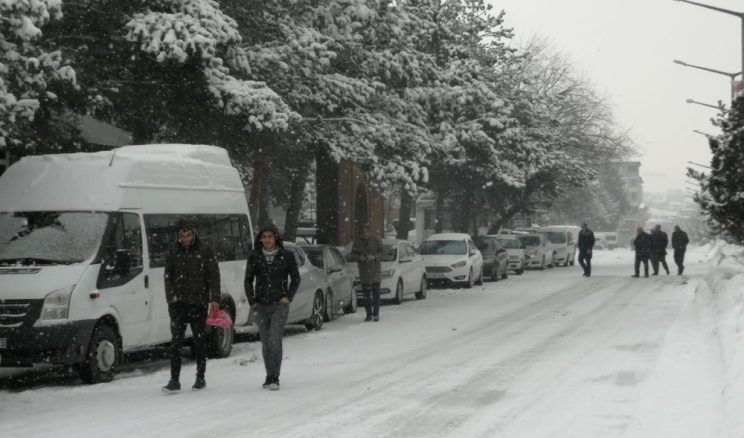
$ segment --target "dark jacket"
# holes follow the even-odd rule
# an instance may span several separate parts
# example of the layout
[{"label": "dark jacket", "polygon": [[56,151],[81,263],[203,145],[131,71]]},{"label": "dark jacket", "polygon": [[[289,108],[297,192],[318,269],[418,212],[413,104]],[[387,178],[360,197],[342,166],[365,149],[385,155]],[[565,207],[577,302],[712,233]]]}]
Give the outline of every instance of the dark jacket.
[{"label": "dark jacket", "polygon": [[651,236],[651,249],[654,253],[662,255],[666,255],[666,248],[668,245],[668,238],[667,234],[663,231],[653,231],[650,236]]},{"label": "dark jacket", "polygon": [[591,250],[595,243],[595,239],[593,231],[587,228],[586,231],[582,229],[579,233],[578,238],[578,250],[583,251]]},{"label": "dark jacket", "polygon": [[204,242],[194,233],[194,239],[192,245],[188,248],[184,248],[178,241],[170,247],[166,257],[164,275],[166,299],[168,303],[183,302],[195,305],[206,305],[210,302],[220,302],[220,275],[217,258],[212,248]]},{"label": "dark jacket", "polygon": [[636,254],[636,257],[647,258],[650,256],[651,246],[652,244],[650,235],[644,232],[636,236],[633,242]]},{"label": "dark jacket", "polygon": [[674,231],[672,234],[672,247],[675,249],[685,249],[689,242],[689,240],[686,232],[681,230],[679,231]]},{"label": "dark jacket", "polygon": [[[276,304],[284,297],[292,301],[300,283],[300,274],[295,256],[283,246],[283,241],[274,227],[265,227],[260,230],[254,243],[254,248],[248,258],[246,269],[244,284],[246,296],[250,305],[258,304],[265,305],[271,305]],[[273,231],[277,237],[276,244],[278,251],[272,262],[268,263],[263,253],[263,246],[260,240],[261,233],[268,230]]]},{"label": "dark jacket", "polygon": [[[374,283],[380,283],[381,279],[381,267],[380,260],[384,254],[384,250],[382,242],[380,238],[371,235],[368,239],[359,238],[354,241],[352,248],[352,254],[358,261],[359,276],[361,285],[366,287]],[[374,256],[374,260],[368,261],[362,261],[361,256]]]}]

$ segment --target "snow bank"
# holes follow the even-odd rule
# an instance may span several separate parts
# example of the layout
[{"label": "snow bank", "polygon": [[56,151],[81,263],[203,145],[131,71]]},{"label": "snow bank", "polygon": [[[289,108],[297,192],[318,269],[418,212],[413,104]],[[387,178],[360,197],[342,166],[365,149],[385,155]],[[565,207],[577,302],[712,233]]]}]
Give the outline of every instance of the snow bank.
[{"label": "snow bank", "polygon": [[744,436],[744,419],[740,414],[744,409],[744,305],[744,247],[719,242],[711,247],[708,263],[712,268],[696,289],[696,300],[710,311],[713,330],[719,341],[724,369],[724,387],[722,395],[725,406],[727,423],[724,430],[728,432],[726,436]]}]

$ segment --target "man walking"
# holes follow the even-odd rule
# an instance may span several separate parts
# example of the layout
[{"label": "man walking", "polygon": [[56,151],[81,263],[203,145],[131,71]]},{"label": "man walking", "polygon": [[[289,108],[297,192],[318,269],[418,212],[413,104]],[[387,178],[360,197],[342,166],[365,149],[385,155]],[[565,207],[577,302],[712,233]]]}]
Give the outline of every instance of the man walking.
[{"label": "man walking", "polygon": [[357,258],[360,281],[364,296],[366,315],[365,321],[379,321],[380,294],[379,290],[381,278],[381,265],[379,259],[384,255],[384,249],[381,241],[377,236],[372,236],[369,224],[364,224],[361,231],[361,236],[354,241],[352,249],[352,254]]},{"label": "man walking", "polygon": [[252,307],[258,325],[266,374],[266,378],[262,388],[278,391],[283,352],[283,339],[284,329],[289,313],[289,306],[299,286],[301,278],[294,254],[284,248],[283,241],[274,225],[268,225],[261,228],[254,244],[254,249],[248,257],[244,285],[248,302]]},{"label": "man walking", "polygon": [[583,276],[587,277],[591,277],[591,262],[593,247],[595,243],[595,239],[593,231],[589,229],[586,223],[581,223],[581,229],[578,235],[579,263],[582,268],[583,268],[584,272]]},{"label": "man walking", "polygon": [[162,390],[167,393],[180,392],[181,349],[183,345],[186,327],[190,325],[193,336],[191,349],[197,364],[196,380],[191,390],[200,390],[205,388],[206,352],[205,336],[207,312],[210,301],[213,308],[219,309],[220,293],[220,276],[217,259],[213,250],[204,242],[199,239],[193,227],[185,223],[179,227],[177,242],[170,247],[166,257],[164,273],[165,292],[169,311],[172,340],[170,348],[171,360],[171,379]]},{"label": "man walking", "polygon": [[668,245],[668,237],[666,233],[661,230],[661,225],[657,224],[654,228],[651,234],[651,259],[653,270],[653,275],[659,275],[659,264],[661,264],[665,270],[668,276],[670,272],[665,258],[666,254],[666,248]]},{"label": "man walking", "polygon": [[675,225],[674,230],[672,234],[672,246],[674,250],[674,261],[678,268],[678,275],[682,275],[684,268],[684,259],[686,250],[689,240],[686,232],[682,231],[678,225]]},{"label": "man walking", "polygon": [[632,277],[638,278],[640,273],[640,264],[643,263],[644,267],[644,277],[649,277],[649,255],[651,248],[651,237],[644,231],[642,227],[637,227],[637,234],[633,242],[635,253],[635,260],[634,269],[635,273]]}]

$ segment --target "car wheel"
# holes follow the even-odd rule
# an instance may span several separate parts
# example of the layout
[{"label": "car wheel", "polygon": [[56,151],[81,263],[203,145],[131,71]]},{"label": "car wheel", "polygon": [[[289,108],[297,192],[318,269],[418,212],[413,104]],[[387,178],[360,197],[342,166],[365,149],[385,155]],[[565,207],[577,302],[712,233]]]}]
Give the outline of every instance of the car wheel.
[{"label": "car wheel", "polygon": [[306,328],[309,330],[320,330],[322,327],[324,318],[323,317],[324,311],[323,307],[324,307],[322,292],[318,291],[316,294],[313,301],[312,311],[310,317],[305,324]]},{"label": "car wheel", "polygon": [[121,348],[120,343],[112,327],[104,323],[98,326],[92,335],[87,355],[84,362],[77,364],[77,370],[82,380],[86,383],[91,383],[110,382],[113,378],[120,363],[121,359]]},{"label": "car wheel", "polygon": [[394,304],[401,304],[403,299],[403,283],[401,279],[399,279],[397,283],[396,288],[394,300],[393,299]]},{"label": "car wheel", "polygon": [[326,295],[326,299],[324,317],[324,322],[330,322],[334,318],[336,313],[334,297],[333,293],[330,289]]},{"label": "car wheel", "polygon": [[427,295],[427,283],[426,278],[422,276],[421,281],[420,287],[420,291],[415,294],[416,298],[420,300],[422,299],[426,299]]},{"label": "car wheel", "polygon": [[465,285],[466,288],[472,288],[474,284],[473,273],[472,268],[471,266]]},{"label": "car wheel", "polygon": [[483,285],[484,279],[483,267],[481,267],[477,282],[476,283],[476,284],[481,285]]},{"label": "car wheel", "polygon": [[353,286],[352,288],[352,292],[351,292],[349,304],[346,305],[343,310],[345,314],[349,314],[354,313],[357,311],[357,301],[356,290]]}]

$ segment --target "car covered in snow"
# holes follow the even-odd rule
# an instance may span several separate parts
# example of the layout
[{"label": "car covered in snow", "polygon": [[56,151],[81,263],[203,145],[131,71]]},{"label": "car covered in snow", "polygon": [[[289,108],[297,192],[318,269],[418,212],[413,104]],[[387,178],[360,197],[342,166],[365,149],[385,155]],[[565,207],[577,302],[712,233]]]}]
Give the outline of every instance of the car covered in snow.
[{"label": "car covered in snow", "polygon": [[332,320],[341,308],[345,313],[352,313],[356,312],[357,306],[357,299],[354,286],[354,276],[347,267],[347,262],[339,250],[335,247],[328,245],[308,245],[302,247],[311,263],[323,272],[328,288],[326,292],[325,312],[324,314],[326,322]]},{"label": "car covered in snow", "polygon": [[553,256],[554,252],[552,246],[544,233],[520,233],[522,234],[515,234],[525,248],[526,267],[540,269],[553,268]]},{"label": "car covered in snow", "polygon": [[484,261],[483,275],[493,281],[497,281],[500,279],[504,279],[508,278],[508,254],[496,236],[492,235],[487,235],[483,236],[478,236],[473,239],[481,253]]},{"label": "car covered in snow", "polygon": [[513,235],[501,235],[496,235],[496,236],[504,249],[506,250],[508,257],[508,268],[513,271],[518,275],[520,275],[524,273],[526,266],[526,256],[525,247],[517,236]]},{"label": "car covered in snow", "polygon": [[461,284],[468,288],[472,287],[475,283],[482,284],[484,263],[482,254],[468,234],[460,233],[438,233],[430,236],[419,245],[419,252],[423,257],[428,282]]}]

